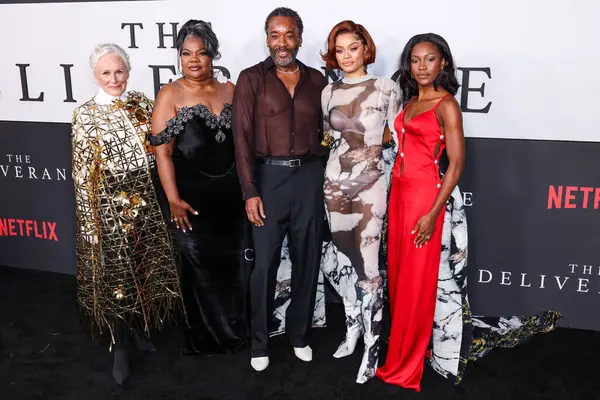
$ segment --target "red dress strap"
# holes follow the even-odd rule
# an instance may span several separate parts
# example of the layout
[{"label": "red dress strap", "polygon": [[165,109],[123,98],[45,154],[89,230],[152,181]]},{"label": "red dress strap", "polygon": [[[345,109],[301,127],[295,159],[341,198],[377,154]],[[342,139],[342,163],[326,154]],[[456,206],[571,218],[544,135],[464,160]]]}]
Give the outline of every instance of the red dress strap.
[{"label": "red dress strap", "polygon": [[446,95],[441,98],[436,104],[433,108],[432,111],[435,111],[439,106],[444,99],[450,96],[454,96],[450,93]]}]

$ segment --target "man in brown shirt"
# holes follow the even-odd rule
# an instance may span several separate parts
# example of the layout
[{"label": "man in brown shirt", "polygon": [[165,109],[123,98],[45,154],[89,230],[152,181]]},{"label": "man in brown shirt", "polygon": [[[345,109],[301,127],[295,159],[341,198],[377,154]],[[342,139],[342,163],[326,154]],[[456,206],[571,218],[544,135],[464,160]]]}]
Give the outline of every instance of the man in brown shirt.
[{"label": "man in brown shirt", "polygon": [[291,300],[286,317],[286,331],[297,357],[304,361],[312,361],[312,351],[305,338],[311,325],[322,246],[322,233],[325,226],[323,183],[324,167],[324,148],[320,145],[323,130],[320,98],[327,81],[322,73],[301,63],[296,58],[302,39],[303,23],[295,11],[282,7],[272,11],[265,22],[266,40],[271,56],[265,60],[241,72],[237,82],[233,103],[233,124],[237,169],[249,219],[253,224],[255,266],[250,277],[251,315],[251,366],[259,372],[269,365],[268,350],[269,323],[273,316],[276,275],[280,260],[282,241],[287,233],[289,239],[292,267]]}]

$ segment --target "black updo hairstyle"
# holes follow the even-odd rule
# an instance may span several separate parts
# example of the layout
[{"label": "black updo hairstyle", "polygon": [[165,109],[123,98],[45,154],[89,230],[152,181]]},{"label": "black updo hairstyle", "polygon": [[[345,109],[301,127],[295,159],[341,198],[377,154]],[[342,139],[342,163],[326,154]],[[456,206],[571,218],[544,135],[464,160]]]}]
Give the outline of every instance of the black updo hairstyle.
[{"label": "black updo hairstyle", "polygon": [[217,60],[221,58],[221,54],[219,52],[219,42],[215,34],[212,29],[211,23],[200,20],[190,19],[181,27],[178,33],[175,44],[177,49],[178,57],[177,61],[178,65],[178,69],[180,69],[180,59],[184,41],[190,37],[196,37],[203,40],[207,54],[212,60]]}]

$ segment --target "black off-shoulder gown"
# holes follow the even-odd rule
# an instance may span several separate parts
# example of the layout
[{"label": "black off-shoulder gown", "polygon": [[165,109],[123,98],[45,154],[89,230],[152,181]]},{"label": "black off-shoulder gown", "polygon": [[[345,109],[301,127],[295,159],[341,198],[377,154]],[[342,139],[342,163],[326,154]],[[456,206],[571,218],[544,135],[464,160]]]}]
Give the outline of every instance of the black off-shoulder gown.
[{"label": "black off-shoulder gown", "polygon": [[183,324],[184,331],[182,349],[183,354],[236,352],[244,346],[246,333],[245,314],[246,301],[244,258],[243,252],[245,239],[246,219],[243,201],[235,166],[233,138],[231,128],[231,104],[226,104],[220,115],[215,115],[204,105],[199,105],[181,108],[175,117],[168,121],[166,129],[158,135],[150,137],[154,147],[175,140],[172,156],[179,194],[199,215],[188,215],[193,229],[184,232],[171,223],[169,205],[163,202],[163,212],[174,232],[179,249],[181,290],[187,315],[187,324]]}]

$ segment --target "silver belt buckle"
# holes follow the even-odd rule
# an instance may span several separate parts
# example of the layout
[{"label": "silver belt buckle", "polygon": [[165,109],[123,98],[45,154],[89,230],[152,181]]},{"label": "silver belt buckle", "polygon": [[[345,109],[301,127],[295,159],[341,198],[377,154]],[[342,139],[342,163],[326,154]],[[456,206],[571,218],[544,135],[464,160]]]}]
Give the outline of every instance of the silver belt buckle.
[{"label": "silver belt buckle", "polygon": [[301,160],[299,159],[292,159],[294,160],[289,160],[289,166],[292,167],[297,167],[301,166]]}]

